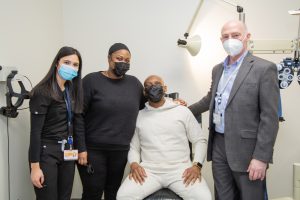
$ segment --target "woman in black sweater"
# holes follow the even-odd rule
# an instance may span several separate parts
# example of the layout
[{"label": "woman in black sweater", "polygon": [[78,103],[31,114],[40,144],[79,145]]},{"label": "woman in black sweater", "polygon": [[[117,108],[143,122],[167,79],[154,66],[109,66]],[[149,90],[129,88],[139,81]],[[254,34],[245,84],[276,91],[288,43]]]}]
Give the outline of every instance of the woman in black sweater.
[{"label": "woman in black sweater", "polygon": [[75,166],[75,161],[78,157],[85,157],[86,153],[84,138],[84,133],[81,116],[83,105],[83,99],[81,79],[82,62],[80,54],[77,50],[71,47],[62,47],[59,51],[54,59],[50,69],[48,73],[32,91],[30,101],[31,123],[31,132],[30,139],[29,158],[31,173],[31,180],[34,186],[37,200],[70,200],[71,196]]},{"label": "woman in black sweater", "polygon": [[127,162],[127,156],[130,142],[135,130],[136,120],[139,111],[144,105],[143,86],[136,77],[124,74],[129,70],[131,54],[127,46],[121,43],[116,43],[110,47],[108,54],[108,61],[109,65],[108,70],[88,74],[83,80],[84,96],[84,110],[85,136],[87,151],[88,152],[87,159],[89,163],[95,169],[92,175],[85,166],[78,166],[83,188],[82,200],[96,200],[100,199],[104,191],[105,200],[115,200],[117,192],[122,180],[125,166]]}]

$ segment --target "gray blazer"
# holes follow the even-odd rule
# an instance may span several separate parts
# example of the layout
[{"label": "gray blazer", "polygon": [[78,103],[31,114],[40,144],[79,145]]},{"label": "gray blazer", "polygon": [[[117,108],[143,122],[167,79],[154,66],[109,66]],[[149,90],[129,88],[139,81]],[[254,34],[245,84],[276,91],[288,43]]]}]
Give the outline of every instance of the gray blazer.
[{"label": "gray blazer", "polygon": [[[225,146],[228,162],[231,169],[238,172],[246,172],[252,158],[263,161],[267,163],[272,163],[273,149],[278,130],[278,113],[279,89],[277,75],[277,68],[275,64],[248,53],[245,58],[239,70],[233,85],[225,111]],[[208,161],[212,161],[212,146],[214,135],[213,113],[215,104],[214,98],[217,90],[218,84],[223,72],[223,64],[221,63],[213,67],[212,76],[212,81],[210,90],[207,95],[197,102],[189,107],[195,116],[209,109],[209,136],[207,156]]]}]

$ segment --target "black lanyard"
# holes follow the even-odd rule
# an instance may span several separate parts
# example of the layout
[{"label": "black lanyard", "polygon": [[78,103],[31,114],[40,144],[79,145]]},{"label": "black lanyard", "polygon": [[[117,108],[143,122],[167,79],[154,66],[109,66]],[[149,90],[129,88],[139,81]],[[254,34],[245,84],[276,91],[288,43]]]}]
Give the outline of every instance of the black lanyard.
[{"label": "black lanyard", "polygon": [[73,124],[72,122],[73,118],[72,107],[72,103],[69,91],[69,89],[67,86],[65,89],[65,100],[67,112],[68,130],[68,137],[72,137],[73,131]]}]

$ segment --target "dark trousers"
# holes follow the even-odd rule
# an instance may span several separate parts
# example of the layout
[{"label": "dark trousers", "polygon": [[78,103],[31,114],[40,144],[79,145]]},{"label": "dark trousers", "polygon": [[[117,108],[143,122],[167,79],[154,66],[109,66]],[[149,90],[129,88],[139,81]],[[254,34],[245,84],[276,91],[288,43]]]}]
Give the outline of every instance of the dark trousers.
[{"label": "dark trousers", "polygon": [[227,161],[225,149],[225,145],[224,136],[220,134],[216,133],[214,137],[213,145],[212,164],[212,168],[215,187],[215,199],[218,200],[264,200],[266,192],[265,184],[265,180],[263,181],[260,180],[252,181],[249,180],[249,174],[246,172],[236,172],[231,170]]},{"label": "dark trousers", "polygon": [[88,174],[86,166],[77,165],[80,176],[82,182],[83,188],[82,200],[100,200],[104,191],[104,196],[105,200],[116,200],[116,196],[122,180],[125,166],[126,167],[128,150],[122,151],[117,151],[95,150],[88,150],[88,162],[93,166],[94,170],[94,174]]},{"label": "dark trousers", "polygon": [[72,191],[75,169],[75,161],[63,161],[63,153],[61,150],[61,145],[53,143],[42,143],[42,147],[40,161],[40,167],[43,172],[45,180],[43,185],[45,186],[40,189],[35,187],[36,200],[70,200]]}]

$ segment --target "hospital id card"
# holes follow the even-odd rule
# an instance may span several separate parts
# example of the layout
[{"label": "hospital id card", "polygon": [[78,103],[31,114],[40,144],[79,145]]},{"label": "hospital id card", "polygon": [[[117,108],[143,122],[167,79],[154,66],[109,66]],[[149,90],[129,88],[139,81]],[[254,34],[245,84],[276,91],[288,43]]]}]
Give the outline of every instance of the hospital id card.
[{"label": "hospital id card", "polygon": [[216,125],[221,125],[222,119],[222,115],[223,114],[219,113],[214,112],[213,115],[213,123]]},{"label": "hospital id card", "polygon": [[64,150],[64,160],[67,161],[73,161],[78,160],[78,150]]}]

